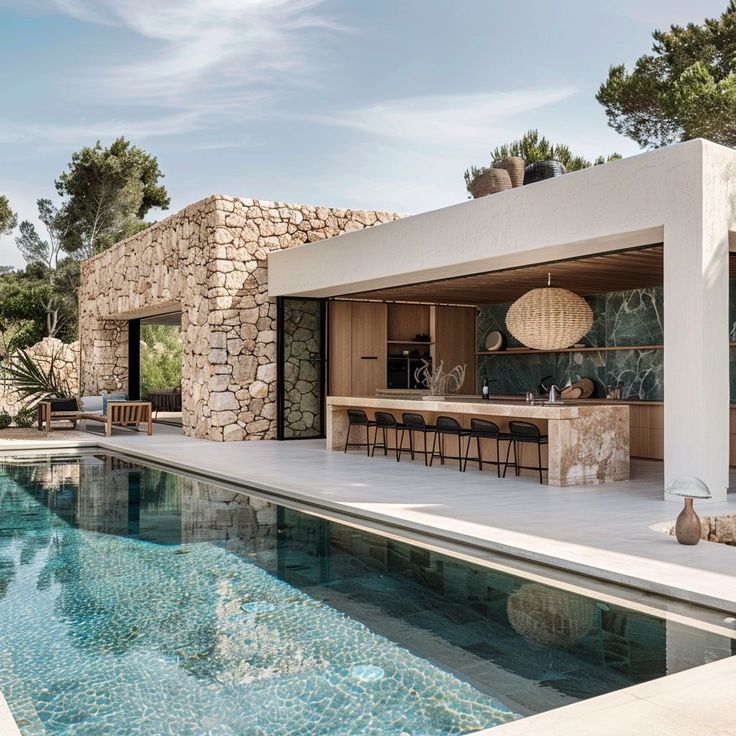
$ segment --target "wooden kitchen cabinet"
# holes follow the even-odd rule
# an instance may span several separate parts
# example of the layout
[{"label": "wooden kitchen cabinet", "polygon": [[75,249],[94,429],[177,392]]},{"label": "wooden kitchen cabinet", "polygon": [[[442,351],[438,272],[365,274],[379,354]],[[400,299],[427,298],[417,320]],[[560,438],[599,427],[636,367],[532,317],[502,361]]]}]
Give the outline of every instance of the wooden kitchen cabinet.
[{"label": "wooden kitchen cabinet", "polygon": [[328,394],[335,396],[350,396],[373,395],[377,389],[386,387],[387,337],[387,306],[383,303],[339,301],[331,301],[329,305],[329,381]]}]

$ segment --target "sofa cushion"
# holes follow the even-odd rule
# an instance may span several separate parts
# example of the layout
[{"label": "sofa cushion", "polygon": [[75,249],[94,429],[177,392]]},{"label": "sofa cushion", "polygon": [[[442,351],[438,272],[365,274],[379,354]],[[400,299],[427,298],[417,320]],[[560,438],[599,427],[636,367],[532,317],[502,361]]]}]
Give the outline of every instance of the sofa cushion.
[{"label": "sofa cushion", "polygon": [[85,396],[81,397],[81,402],[82,410],[86,413],[94,414],[103,412],[103,398],[100,394],[99,396]]},{"label": "sofa cushion", "polygon": [[48,400],[51,406],[52,413],[65,413],[79,411],[79,405],[76,398],[53,398]]},{"label": "sofa cushion", "polygon": [[102,413],[107,416],[107,406],[108,402],[113,401],[123,401],[127,400],[127,393],[119,392],[115,393],[105,394],[102,397]]}]

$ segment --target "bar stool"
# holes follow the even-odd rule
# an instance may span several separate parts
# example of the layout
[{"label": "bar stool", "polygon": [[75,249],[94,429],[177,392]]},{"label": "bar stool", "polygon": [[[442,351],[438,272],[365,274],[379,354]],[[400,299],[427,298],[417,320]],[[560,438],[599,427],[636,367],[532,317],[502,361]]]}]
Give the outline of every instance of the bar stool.
[{"label": "bar stool", "polygon": [[[435,432],[430,457],[429,466],[432,466],[434,457],[439,456],[442,466],[447,458],[451,460],[458,459],[459,471],[463,471],[463,465],[462,438],[470,436],[470,430],[463,428],[454,418],[445,416],[439,416],[436,421]],[[445,454],[444,445],[446,436],[457,436],[458,456],[453,456]],[[439,438],[439,453],[434,452]]]},{"label": "bar stool", "polygon": [[[515,469],[515,475],[519,477],[521,469],[539,470],[540,485],[543,483],[543,479],[542,472],[549,469],[542,466],[541,450],[541,446],[548,443],[548,435],[542,434],[537,426],[532,423],[521,421],[510,421],[508,434],[509,444],[506,455],[506,460],[504,466],[503,477],[505,477],[507,468],[509,465]],[[536,444],[538,451],[538,466],[527,466],[519,464],[519,453],[520,447],[524,444]],[[514,462],[509,464],[509,455],[512,445],[514,450]]]},{"label": "bar stool", "polygon": [[[393,414],[381,411],[374,412],[375,422],[375,426],[374,439],[371,452],[371,458],[375,455],[376,448],[382,448],[386,457],[389,450],[395,451],[397,463],[400,459],[400,453],[398,445],[399,430],[403,429],[403,425],[397,422]],[[387,430],[394,430],[395,442],[397,443],[394,447],[390,447],[387,442]],[[382,432],[382,444],[377,441],[379,430]]]},{"label": "bar stool", "polygon": [[[470,434],[466,449],[464,469],[467,469],[467,462],[477,462],[479,466],[479,470],[483,471],[483,462],[497,466],[497,476],[501,478],[501,472],[500,467],[504,464],[501,460],[500,440],[509,440],[511,436],[506,433],[502,433],[498,425],[494,422],[487,420],[471,418]],[[481,439],[486,439],[495,440],[496,444],[496,460],[483,460],[481,449]],[[470,446],[474,437],[476,439],[477,457],[469,457]]]},{"label": "bar stool", "polygon": [[[435,426],[426,424],[423,415],[414,413],[404,412],[402,415],[402,425],[399,443],[398,452],[400,458],[403,448],[405,431],[409,433],[409,450],[412,461],[415,459],[415,454],[423,454],[425,466],[428,466],[428,459],[431,453],[428,447],[427,432],[435,432]],[[424,440],[423,450],[416,449],[414,443],[414,432],[421,432]]]},{"label": "bar stool", "polygon": [[[348,447],[366,447],[367,456],[370,456],[370,451],[371,445],[369,433],[371,427],[376,427],[376,421],[369,420],[365,411],[357,409],[349,409],[347,410],[349,424],[345,442],[344,453],[347,453]],[[365,428],[366,434],[366,442],[350,442],[350,437],[353,427]]]}]

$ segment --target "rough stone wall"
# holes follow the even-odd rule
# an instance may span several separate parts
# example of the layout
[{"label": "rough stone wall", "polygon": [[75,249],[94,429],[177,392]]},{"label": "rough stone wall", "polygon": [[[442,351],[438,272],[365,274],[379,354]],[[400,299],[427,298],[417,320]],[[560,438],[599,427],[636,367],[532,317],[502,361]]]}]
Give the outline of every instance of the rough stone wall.
[{"label": "rough stone wall", "polygon": [[[713,516],[700,516],[701,528],[701,539],[707,541],[725,544],[732,546],[736,546],[736,514]],[[669,535],[675,535],[675,527],[673,524],[669,530]]]},{"label": "rough stone wall", "polygon": [[[30,347],[26,351],[35,361],[44,372],[48,372],[53,358],[54,372],[58,383],[65,388],[68,393],[73,396],[79,395],[80,382],[79,367],[80,348],[78,342],[67,344],[56,338],[45,337],[41,341]],[[22,408],[28,404],[28,399],[22,397],[6,382],[0,379],[0,410],[15,416]]]},{"label": "rough stone wall", "polygon": [[82,379],[85,394],[127,387],[127,319],[182,309],[182,407],[184,434],[216,440],[234,440],[275,437],[276,427],[276,303],[267,296],[267,252],[287,248],[398,219],[397,214],[278,203],[215,195],[192,205],[84,263],[80,293],[80,328]]},{"label": "rough stone wall", "polygon": [[284,317],[284,408],[285,423],[284,433],[287,438],[319,435],[321,430],[320,421],[321,397],[319,383],[320,363],[313,359],[320,354],[320,309],[319,302],[305,300],[291,303],[286,307]]}]

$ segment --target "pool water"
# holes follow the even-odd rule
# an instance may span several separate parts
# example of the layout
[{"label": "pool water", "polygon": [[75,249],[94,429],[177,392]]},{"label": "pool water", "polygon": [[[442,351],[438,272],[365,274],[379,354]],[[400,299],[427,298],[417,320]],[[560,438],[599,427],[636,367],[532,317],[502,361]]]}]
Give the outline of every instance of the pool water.
[{"label": "pool water", "polygon": [[261,498],[159,470],[114,455],[90,452],[76,455],[0,456],[0,686],[25,736],[60,734],[301,736],[441,736],[468,733],[666,674],[673,667],[667,644],[676,635],[695,664],[733,653],[733,642],[629,610],[508,575],[267,502]]}]

